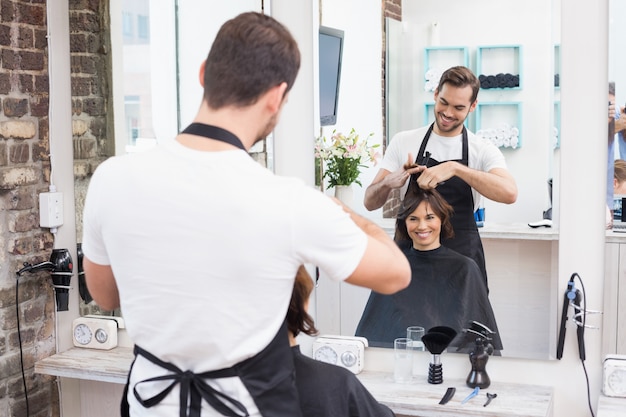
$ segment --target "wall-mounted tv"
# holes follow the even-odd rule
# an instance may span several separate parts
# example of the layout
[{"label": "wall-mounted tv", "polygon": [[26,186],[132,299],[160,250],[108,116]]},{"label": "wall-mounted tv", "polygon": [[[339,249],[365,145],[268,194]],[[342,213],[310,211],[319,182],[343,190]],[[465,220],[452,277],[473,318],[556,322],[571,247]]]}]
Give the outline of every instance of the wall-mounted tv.
[{"label": "wall-mounted tv", "polygon": [[320,116],[321,126],[336,125],[337,118],[338,102],[340,79],[341,74],[344,32],[341,30],[320,26],[319,31],[319,92]]}]

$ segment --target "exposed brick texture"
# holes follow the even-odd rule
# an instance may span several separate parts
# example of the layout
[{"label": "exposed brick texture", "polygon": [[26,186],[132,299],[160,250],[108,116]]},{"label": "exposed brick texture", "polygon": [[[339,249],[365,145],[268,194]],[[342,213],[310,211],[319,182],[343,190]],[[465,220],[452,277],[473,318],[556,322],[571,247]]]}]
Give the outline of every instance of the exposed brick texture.
[{"label": "exposed brick texture", "polygon": [[[46,0],[0,0],[0,264],[0,376],[0,416],[26,417],[26,405],[21,372],[17,314],[19,314],[20,332],[29,402],[30,415],[34,417],[58,417],[60,413],[56,378],[34,374],[34,361],[55,354],[54,295],[49,281],[41,274],[16,278],[15,273],[25,262],[40,262],[48,259],[53,246],[53,238],[47,229],[39,227],[38,194],[49,186],[48,127],[49,93]],[[19,303],[16,307],[16,290]]]},{"label": "exposed brick texture", "polygon": [[[402,19],[402,0],[383,0],[383,19],[382,28],[383,26],[382,43],[383,47],[381,60],[382,64],[381,75],[382,83],[381,87],[382,91],[382,108],[383,132],[386,132],[386,95],[387,93],[385,88],[386,82],[386,41],[386,27],[384,18],[390,18],[401,21]],[[392,218],[396,217],[400,202],[399,190],[393,190],[383,207],[383,218]],[[383,149],[385,149],[387,139],[385,133],[383,133],[384,137],[383,144]]]},{"label": "exposed brick texture", "polygon": [[113,123],[112,101],[110,97],[111,67],[109,25],[108,17],[109,13],[107,0],[72,0],[70,4],[70,35],[72,107],[73,123],[72,132],[74,155],[75,195],[77,235],[82,235],[82,222],[80,217],[89,180],[97,166],[115,152],[113,130],[109,128]]}]

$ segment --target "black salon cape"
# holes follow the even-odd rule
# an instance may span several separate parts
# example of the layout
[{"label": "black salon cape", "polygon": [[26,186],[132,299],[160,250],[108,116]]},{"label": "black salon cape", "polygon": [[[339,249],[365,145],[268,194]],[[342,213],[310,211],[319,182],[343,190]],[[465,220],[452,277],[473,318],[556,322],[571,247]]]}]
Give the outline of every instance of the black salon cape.
[{"label": "black salon cape", "polygon": [[296,383],[299,394],[303,417],[391,417],[396,416],[389,408],[375,400],[372,396],[352,372],[344,368],[312,359],[302,354],[298,346],[292,346],[296,376]]},{"label": "black salon cape", "polygon": [[[487,292],[484,279],[476,263],[471,259],[443,246],[429,251],[418,251],[411,246],[402,249],[410,262],[412,273],[412,280],[408,287],[392,295],[387,295],[371,292],[368,301],[356,330],[356,335],[368,338],[369,346],[380,347],[393,347],[394,338],[405,337],[407,326],[422,326],[426,331],[433,326],[447,326],[457,330],[458,337],[448,346],[452,347],[462,345],[468,341],[462,331],[473,320],[478,321],[498,333],[497,325]],[[497,351],[502,350],[502,344],[499,334],[495,334],[491,343]]]}]

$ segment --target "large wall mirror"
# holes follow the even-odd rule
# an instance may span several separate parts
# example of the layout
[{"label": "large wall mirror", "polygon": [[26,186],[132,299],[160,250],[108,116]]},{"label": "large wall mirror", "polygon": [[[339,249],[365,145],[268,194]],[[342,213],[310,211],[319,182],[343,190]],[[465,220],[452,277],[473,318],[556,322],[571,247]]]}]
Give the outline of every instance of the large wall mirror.
[{"label": "large wall mirror", "polygon": [[[608,77],[609,81],[615,82],[615,106],[619,117],[623,120],[626,116],[621,110],[626,106],[626,57],[623,52],[626,45],[626,28],[623,27],[620,17],[624,16],[626,12],[626,3],[618,0],[609,0],[609,59],[608,66],[609,72]],[[608,156],[617,159],[626,160],[626,143],[623,139],[626,132],[622,132],[621,136],[616,132],[614,148],[613,154]],[[621,127],[621,124],[615,124]]]},{"label": "large wall mirror", "polygon": [[[387,139],[399,131],[423,126],[433,121],[433,92],[428,87],[428,74],[455,65],[466,65],[479,74],[512,73],[520,76],[520,87],[509,89],[482,89],[478,97],[480,111],[468,118],[468,128],[473,131],[506,124],[513,125],[520,131],[517,147],[501,146],[511,172],[518,182],[519,192],[518,201],[511,206],[486,201],[486,221],[507,228],[512,225],[526,226],[529,234],[518,239],[503,239],[483,236],[489,280],[490,297],[503,343],[502,356],[519,358],[552,359],[555,353],[557,313],[558,206],[559,114],[559,89],[560,1],[533,0],[522,3],[511,1],[509,9],[502,3],[496,9],[489,0],[443,3],[436,0],[402,2],[402,21],[386,19],[387,51]],[[353,336],[369,295],[369,290],[320,280],[318,288],[318,310],[323,331]],[[545,210],[551,206],[548,179],[553,179],[553,228],[540,231],[527,227],[528,223],[541,219]],[[391,219],[385,224],[392,235],[394,223]]]},{"label": "large wall mirror", "polygon": [[[439,59],[445,64],[450,58],[438,58],[436,48],[468,47],[468,66],[475,69],[476,48],[502,45],[517,46],[521,52],[507,72],[519,70],[523,88],[507,91],[480,91],[479,101],[495,103],[515,103],[516,113],[505,112],[508,121],[520,122],[520,146],[503,149],[511,171],[516,178],[520,189],[518,203],[508,206],[486,203],[487,220],[504,224],[525,223],[539,219],[550,204],[547,182],[557,172],[558,150],[554,132],[558,130],[558,87],[553,83],[558,66],[559,2],[538,0],[510,4],[515,13],[501,11],[512,9],[504,7],[493,8],[489,0],[480,0],[469,3],[453,0],[454,5],[441,6],[437,0],[404,0],[403,5],[403,22],[387,21],[387,80],[388,138],[399,130],[421,126],[428,122],[428,103],[432,102],[432,92],[425,91],[425,49],[433,47],[432,63]],[[171,139],[180,126],[188,123],[200,104],[201,90],[196,77],[178,77],[177,74],[195,74],[199,64],[209,50],[181,47],[196,44],[199,37],[212,38],[220,24],[210,25],[205,19],[188,25],[175,25],[174,15],[184,19],[198,19],[205,14],[197,12],[198,2],[179,0],[136,0],[131,2],[111,2],[112,80],[124,69],[119,62],[136,65],[130,80],[135,92],[120,90],[120,83],[112,83],[116,129],[114,150],[98,155],[105,158],[117,152],[134,151],[160,137]],[[546,359],[553,355],[556,332],[557,299],[555,292],[558,229],[554,227],[541,239],[525,241],[484,239],[488,267],[499,272],[490,275],[490,295],[505,346],[503,356]],[[316,298],[319,327],[322,332],[353,335],[369,292],[360,288],[343,285],[328,292],[323,286],[330,284],[321,279]],[[221,22],[243,10],[259,9],[260,0],[249,0],[219,7],[225,16],[214,20]],[[75,194],[79,200],[84,197],[87,181],[77,177]],[[142,119],[146,107],[154,110],[160,107],[165,117]],[[93,305],[83,306],[81,313],[95,313]],[[488,124],[490,110],[485,106],[483,126]],[[82,234],[80,216],[77,220],[78,243]],[[203,35],[188,33],[186,29],[203,29]],[[322,13],[332,13],[334,5],[329,2]],[[141,89],[150,91],[153,95],[146,99]],[[134,6],[129,11],[120,6],[128,3]],[[127,49],[113,50],[127,42]],[[83,205],[78,201],[77,212],[79,216]],[[154,70],[149,76],[141,72],[147,69]],[[324,312],[332,316],[327,320],[321,316]],[[159,46],[156,50],[149,49],[152,43]],[[468,127],[474,131],[476,120]]]}]

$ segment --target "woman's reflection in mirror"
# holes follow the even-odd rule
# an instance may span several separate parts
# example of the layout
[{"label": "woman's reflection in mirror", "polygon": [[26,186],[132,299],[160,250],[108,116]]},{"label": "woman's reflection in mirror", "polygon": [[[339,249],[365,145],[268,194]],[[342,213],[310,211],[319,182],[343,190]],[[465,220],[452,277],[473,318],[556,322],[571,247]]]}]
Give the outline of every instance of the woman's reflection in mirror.
[{"label": "woman's reflection in mirror", "polygon": [[[474,260],[442,245],[441,237],[450,238],[455,234],[450,221],[454,211],[437,190],[424,190],[417,187],[410,187],[402,203],[396,222],[396,242],[408,258],[412,272],[412,280],[408,288],[391,295],[383,295],[375,292],[371,293],[356,331],[356,336],[367,337],[370,346],[391,347],[395,338],[405,336],[407,326],[418,325],[426,329],[436,326],[449,326],[461,334],[471,321],[480,322],[496,332],[491,343],[497,351],[503,349],[495,318],[481,271]],[[452,342],[450,346],[460,347],[461,338]]]}]

